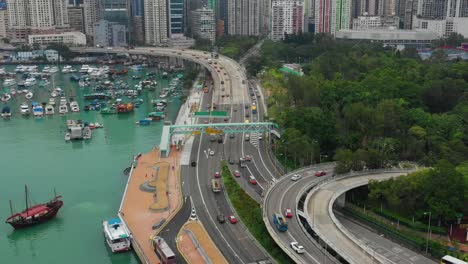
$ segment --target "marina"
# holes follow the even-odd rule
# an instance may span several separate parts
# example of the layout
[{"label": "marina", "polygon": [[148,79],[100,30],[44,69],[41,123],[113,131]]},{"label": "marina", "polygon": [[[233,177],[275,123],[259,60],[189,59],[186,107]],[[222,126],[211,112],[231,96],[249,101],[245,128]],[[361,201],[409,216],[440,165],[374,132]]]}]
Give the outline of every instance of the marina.
[{"label": "marina", "polygon": [[[133,253],[114,254],[103,238],[103,220],[116,215],[121,196],[114,194],[123,192],[127,179],[121,172],[135,153],[146,152],[158,143],[163,123],[151,121],[150,126],[141,127],[134,124],[140,120],[146,120],[150,114],[156,110],[152,100],[159,98],[162,88],[169,87],[170,81],[175,75],[163,80],[161,72],[156,69],[144,68],[135,73],[130,68],[127,74],[121,73],[117,78],[106,83],[92,78],[82,81],[89,86],[80,87],[79,83],[70,79],[75,73],[63,72],[63,66],[59,66],[57,71],[47,78],[49,85],[41,86],[44,65],[35,68],[39,74],[36,85],[21,88],[14,84],[7,87],[0,81],[2,101],[0,105],[10,107],[12,115],[8,122],[0,119],[0,143],[4,149],[15,149],[15,152],[3,152],[0,156],[5,171],[10,172],[4,176],[4,184],[10,186],[1,196],[6,200],[20,201],[25,198],[19,192],[26,181],[31,189],[35,200],[42,201],[50,198],[50,190],[41,190],[45,182],[53,184],[65,197],[65,204],[56,218],[30,229],[16,231],[6,224],[0,226],[0,231],[5,235],[0,238],[0,247],[9,249],[1,259],[13,263],[51,263],[50,255],[38,254],[54,248],[58,249],[53,259],[67,260],[67,263],[81,263],[82,256],[86,255],[98,263],[140,263]],[[87,120],[90,131],[99,128],[92,136],[92,140],[72,140],[68,143],[63,141],[67,128],[67,120]],[[180,95],[183,91],[177,90],[166,98],[171,102],[164,107],[163,116],[168,120],[175,120],[180,106]],[[20,73],[15,71],[15,66],[6,66],[5,70],[10,78],[13,71],[16,82],[24,82],[23,75],[26,70]],[[105,99],[93,98],[85,101],[84,94],[105,93]],[[60,115],[59,108],[61,104],[67,105],[69,111]],[[0,205],[1,212],[9,212],[8,203]],[[152,81],[147,81],[147,74],[156,72]],[[72,113],[72,105],[78,106],[79,111]],[[124,84],[129,86],[125,89],[113,89]],[[71,68],[78,71],[83,67],[76,65]],[[106,114],[101,111],[107,109],[115,114]],[[33,93],[31,99],[24,97],[29,92]],[[112,91],[103,88],[113,85]],[[144,85],[143,80],[154,85]],[[28,162],[28,166],[22,166],[23,162]],[[143,77],[134,79],[133,75]]]}]

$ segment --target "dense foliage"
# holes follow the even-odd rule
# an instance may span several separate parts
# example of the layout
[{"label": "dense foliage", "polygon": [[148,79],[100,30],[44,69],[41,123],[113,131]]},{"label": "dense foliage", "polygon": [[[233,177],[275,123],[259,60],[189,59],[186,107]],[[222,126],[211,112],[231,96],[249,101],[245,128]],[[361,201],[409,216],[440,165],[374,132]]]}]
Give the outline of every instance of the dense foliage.
[{"label": "dense foliage", "polygon": [[292,261],[284,251],[279,247],[268,233],[266,227],[263,223],[262,214],[262,210],[259,204],[244,191],[236,181],[234,177],[231,173],[225,161],[222,163],[222,177],[225,190],[227,192],[228,196],[240,219],[255,238],[272,257],[279,263],[292,263]]},{"label": "dense foliage", "polygon": [[[421,61],[415,54],[414,50],[399,52],[384,48],[380,45],[364,42],[336,41],[325,35],[305,35],[287,39],[284,43],[266,41],[262,48],[262,55],[249,61],[250,71],[256,71],[265,65],[271,65],[262,76],[263,85],[267,88],[269,113],[284,130],[282,140],[276,144],[280,151],[300,165],[317,162],[324,156],[338,160],[338,172],[368,168],[378,168],[387,166],[398,160],[412,160],[431,166],[441,159],[445,159],[456,165],[466,160],[468,153],[467,141],[468,101],[466,94],[468,86],[468,63],[463,61],[455,62],[447,62],[437,57],[428,61]],[[305,75],[301,77],[280,74],[276,67],[282,62],[302,62]]]},{"label": "dense foliage", "polygon": [[216,39],[216,45],[219,49],[219,53],[232,58],[237,59],[241,58],[243,54],[256,44],[259,38],[252,36],[223,36]]}]

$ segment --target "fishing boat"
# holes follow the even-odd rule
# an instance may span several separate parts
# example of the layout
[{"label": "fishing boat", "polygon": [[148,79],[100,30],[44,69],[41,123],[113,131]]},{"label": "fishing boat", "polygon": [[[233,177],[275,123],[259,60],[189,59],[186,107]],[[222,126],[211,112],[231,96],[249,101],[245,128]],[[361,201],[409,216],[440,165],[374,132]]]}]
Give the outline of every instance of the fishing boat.
[{"label": "fishing boat", "polygon": [[117,112],[120,113],[124,113],[133,112],[134,108],[134,104],[130,103],[126,104],[118,104],[117,107]]},{"label": "fishing boat", "polygon": [[57,196],[55,193],[55,197],[46,203],[40,204],[35,205],[30,207],[30,200],[28,188],[29,187],[25,186],[26,209],[19,213],[13,213],[13,209],[12,204],[10,199],[11,217],[7,218],[6,223],[10,224],[13,228],[17,229],[26,227],[42,223],[47,221],[55,217],[58,212],[63,205],[62,196]]},{"label": "fishing boat", "polygon": [[11,110],[9,106],[5,106],[5,108],[4,106],[1,112],[1,116],[5,119],[7,119],[11,118]]},{"label": "fishing boat", "polygon": [[32,105],[33,115],[37,117],[42,117],[44,113],[43,114],[43,109],[42,105],[35,102],[33,102]]},{"label": "fishing boat", "polygon": [[59,113],[62,114],[68,113],[68,106],[65,104],[60,104],[59,109]]},{"label": "fishing boat", "polygon": [[78,103],[75,101],[74,101],[70,103],[71,112],[79,112],[80,110]]},{"label": "fishing boat", "polygon": [[20,106],[20,111],[21,115],[28,115],[30,114],[30,110],[29,106],[25,103],[22,103]]},{"label": "fishing boat", "polygon": [[48,103],[45,107],[45,115],[53,115],[55,112],[54,106],[53,106],[49,104]]},{"label": "fishing boat", "polygon": [[117,252],[126,251],[131,249],[131,244],[129,232],[125,225],[122,222],[120,218],[112,218],[107,220],[103,221],[103,230],[106,241],[112,252]]}]

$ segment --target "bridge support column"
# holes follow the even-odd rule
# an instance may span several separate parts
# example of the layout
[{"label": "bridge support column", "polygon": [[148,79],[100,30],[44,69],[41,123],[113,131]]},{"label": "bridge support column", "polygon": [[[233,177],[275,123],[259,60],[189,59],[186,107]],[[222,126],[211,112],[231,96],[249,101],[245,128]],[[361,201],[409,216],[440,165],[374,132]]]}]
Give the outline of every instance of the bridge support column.
[{"label": "bridge support column", "polygon": [[345,200],[346,196],[346,193],[341,194],[336,200],[335,203],[336,206],[343,207],[345,206],[346,198]]}]

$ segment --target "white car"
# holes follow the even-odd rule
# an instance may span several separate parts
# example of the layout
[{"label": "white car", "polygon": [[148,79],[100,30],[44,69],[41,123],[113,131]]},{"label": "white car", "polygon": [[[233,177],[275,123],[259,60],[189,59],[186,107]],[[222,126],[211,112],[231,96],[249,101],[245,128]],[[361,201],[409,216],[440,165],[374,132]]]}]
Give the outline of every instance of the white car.
[{"label": "white car", "polygon": [[209,153],[210,156],[214,156],[215,155],[215,151],[213,150],[212,149]]},{"label": "white car", "polygon": [[294,174],[291,178],[292,181],[296,181],[302,178],[302,175],[296,174]]},{"label": "white car", "polygon": [[305,252],[305,251],[303,247],[304,246],[299,245],[298,242],[291,242],[290,245],[293,250],[297,252],[295,253],[302,254]]}]

